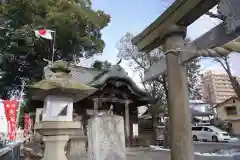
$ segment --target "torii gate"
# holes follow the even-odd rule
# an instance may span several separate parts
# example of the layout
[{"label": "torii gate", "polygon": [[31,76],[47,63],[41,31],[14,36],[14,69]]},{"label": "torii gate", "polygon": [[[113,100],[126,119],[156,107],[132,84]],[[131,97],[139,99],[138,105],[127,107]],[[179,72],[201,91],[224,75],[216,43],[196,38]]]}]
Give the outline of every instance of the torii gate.
[{"label": "torii gate", "polygon": [[[239,32],[240,30],[240,14],[237,9],[233,8],[240,5],[240,1],[238,0],[176,0],[163,14],[141,33],[132,40],[133,44],[137,45],[139,51],[148,52],[163,44],[166,56],[164,58],[160,58],[158,62],[145,71],[145,80],[152,80],[158,77],[166,71],[168,76],[169,102],[170,132],[171,142],[171,160],[194,160],[193,150],[192,135],[188,99],[188,94],[185,63],[190,60],[197,57],[202,56],[214,57],[221,56],[226,56],[233,51],[240,51],[240,43],[236,40],[230,43],[229,41],[237,37],[238,33],[234,33],[234,31]],[[225,19],[228,25],[228,32],[226,32],[226,27],[222,24],[190,44],[186,46],[184,42],[184,39],[186,35],[186,28],[197,19],[212,8],[219,3],[221,13]],[[221,40],[218,39],[219,35],[221,36]],[[230,12],[233,14],[228,14]]]}]

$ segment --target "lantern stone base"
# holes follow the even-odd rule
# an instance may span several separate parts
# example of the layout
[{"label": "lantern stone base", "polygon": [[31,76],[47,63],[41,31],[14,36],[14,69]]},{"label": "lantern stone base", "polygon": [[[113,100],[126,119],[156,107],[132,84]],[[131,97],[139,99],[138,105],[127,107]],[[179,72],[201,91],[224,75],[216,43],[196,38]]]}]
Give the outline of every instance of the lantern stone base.
[{"label": "lantern stone base", "polygon": [[79,160],[79,158],[86,157],[87,155],[86,149],[86,145],[87,137],[83,135],[80,135],[76,136],[71,136],[69,142],[67,152],[67,158],[70,160]]},{"label": "lantern stone base", "polygon": [[43,139],[45,145],[45,149],[43,159],[41,160],[56,160],[54,159],[61,160],[67,160],[65,153],[65,146],[67,142],[69,139],[69,135],[60,135],[56,136],[44,136]]},{"label": "lantern stone base", "polygon": [[42,159],[43,160],[67,160],[67,158],[65,153],[65,149],[66,145],[70,138],[71,137],[75,135],[79,135],[82,131],[82,127],[81,122],[73,121],[71,122],[43,121],[35,125],[35,127],[36,131],[42,135],[43,135],[43,139],[45,146],[44,155]]}]

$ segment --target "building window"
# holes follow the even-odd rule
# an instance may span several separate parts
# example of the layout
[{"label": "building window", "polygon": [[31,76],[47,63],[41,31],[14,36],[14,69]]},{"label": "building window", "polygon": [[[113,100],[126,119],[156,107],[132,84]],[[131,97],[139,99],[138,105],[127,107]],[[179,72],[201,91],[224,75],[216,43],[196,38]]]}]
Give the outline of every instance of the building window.
[{"label": "building window", "polygon": [[202,129],[202,127],[192,127],[192,130],[195,131],[201,131]]},{"label": "building window", "polygon": [[236,106],[230,106],[225,108],[227,115],[236,115],[237,113],[237,111]]},{"label": "building window", "polygon": [[213,112],[213,108],[209,106],[206,106],[205,108],[205,112],[212,113]]}]

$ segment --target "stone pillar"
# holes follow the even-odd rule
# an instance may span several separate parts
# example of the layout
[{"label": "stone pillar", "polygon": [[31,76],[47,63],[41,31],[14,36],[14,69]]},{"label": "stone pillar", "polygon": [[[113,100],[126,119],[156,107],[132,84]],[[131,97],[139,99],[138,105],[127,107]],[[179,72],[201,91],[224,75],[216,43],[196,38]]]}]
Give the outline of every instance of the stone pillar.
[{"label": "stone pillar", "polygon": [[[194,160],[193,149],[192,136],[190,116],[189,106],[188,99],[188,90],[186,76],[186,69],[184,65],[179,64],[180,55],[174,51],[170,51],[166,56],[167,70],[168,77],[169,103],[170,133],[171,155],[172,160]],[[167,37],[166,36],[165,47],[166,51],[171,49],[182,48],[183,50],[184,44],[184,36],[186,28],[177,28]]]},{"label": "stone pillar", "polygon": [[[40,123],[41,121],[42,116],[43,108],[37,108],[36,111],[35,119],[35,123],[34,127],[36,127],[36,124]],[[41,141],[42,139],[42,134],[41,136],[38,132],[37,133],[35,129],[34,133],[34,137],[37,141]]]},{"label": "stone pillar", "polygon": [[128,145],[130,144],[130,138],[129,140],[130,136],[130,130],[129,115],[129,103],[131,102],[127,101],[126,100],[125,107],[125,134]]},{"label": "stone pillar", "polygon": [[37,108],[36,110],[35,123],[35,124],[40,122],[41,121],[41,117],[43,110],[42,108]]},{"label": "stone pillar", "polygon": [[94,116],[98,115],[98,109],[99,101],[96,97],[93,101],[94,101]]},{"label": "stone pillar", "polygon": [[59,135],[57,136],[45,136],[44,135],[43,140],[45,144],[45,146],[44,155],[42,160],[67,160],[65,153],[65,146],[68,140],[69,140],[69,136],[67,135]]}]

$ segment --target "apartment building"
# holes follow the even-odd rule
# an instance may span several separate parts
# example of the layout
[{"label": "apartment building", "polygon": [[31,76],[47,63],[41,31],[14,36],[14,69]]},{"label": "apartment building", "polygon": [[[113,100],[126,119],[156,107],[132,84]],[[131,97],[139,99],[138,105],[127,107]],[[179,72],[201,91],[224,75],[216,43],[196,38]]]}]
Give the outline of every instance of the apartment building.
[{"label": "apartment building", "polygon": [[[200,86],[201,90],[200,93],[202,96],[203,100],[209,103],[213,104],[220,103],[226,100],[231,97],[236,96],[236,95],[232,87],[231,83],[227,74],[219,73],[212,71],[208,71],[201,75],[201,82]],[[240,81],[240,79],[238,76],[238,81]]]}]

